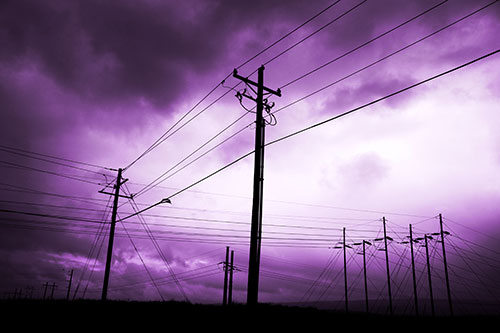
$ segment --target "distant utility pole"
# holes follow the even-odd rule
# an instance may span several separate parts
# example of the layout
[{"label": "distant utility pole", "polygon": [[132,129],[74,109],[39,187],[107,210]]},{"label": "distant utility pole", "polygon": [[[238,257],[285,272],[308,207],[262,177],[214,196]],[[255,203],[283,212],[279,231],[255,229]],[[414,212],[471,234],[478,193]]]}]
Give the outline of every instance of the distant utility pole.
[{"label": "distant utility pole", "polygon": [[428,275],[429,292],[431,305],[431,313],[434,318],[435,315],[435,311],[433,293],[432,285],[431,272],[429,255],[428,244],[428,239],[432,239],[432,237],[426,234],[425,233],[424,238],[426,254],[427,271]]},{"label": "distant utility pole", "polygon": [[346,229],[344,226],[343,231],[343,245],[344,273],[344,278],[345,304],[345,308],[346,314],[348,311],[348,294],[347,275],[347,267],[346,256],[346,244],[345,233]]},{"label": "distant utility pole", "polygon": [[234,262],[234,250],[231,250],[230,269],[229,284],[228,301],[228,305],[231,305],[232,303],[232,298],[233,280]]},{"label": "distant utility pole", "polygon": [[105,192],[102,190],[98,192],[114,196],[114,200],[112,214],[111,224],[110,228],[108,248],[106,262],[104,278],[102,291],[102,295],[101,300],[105,301],[107,298],[107,293],[109,281],[110,270],[112,258],[112,254],[116,222],[118,202],[119,197],[131,198],[129,197],[120,195],[120,188],[128,179],[122,180],[122,172],[123,170],[119,167],[116,183],[114,186],[115,192],[113,193]]},{"label": "distant utility pole", "polygon": [[265,119],[263,116],[264,107],[270,110],[270,105],[265,105],[264,100],[264,91],[269,94],[281,96],[281,90],[275,91],[264,86],[264,65],[258,69],[258,83],[247,78],[240,76],[235,68],[233,76],[249,86],[253,86],[257,88],[257,97],[254,98],[245,94],[244,96],[256,102],[256,123],[255,146],[254,174],[253,187],[252,221],[251,226],[249,264],[248,278],[247,301],[247,305],[256,305],[258,302],[258,295],[260,256],[262,225],[262,209],[263,187],[264,161],[265,127]]},{"label": "distant utility pole", "polygon": [[225,306],[227,305],[228,293],[228,280],[229,260],[229,246],[227,246],[226,249],[226,253],[225,260],[223,265],[224,271],[224,280],[223,299],[223,306]]},{"label": "distant utility pole", "polygon": [[386,231],[386,220],[384,216],[383,219],[383,228],[384,234],[385,252],[386,260],[387,280],[388,291],[389,303],[389,310],[391,315],[393,315],[392,297],[390,279],[390,269],[389,265],[388,248],[387,239],[388,239]]},{"label": "distant utility pole", "polygon": [[67,302],[69,299],[71,288],[72,281],[73,275],[73,271],[75,270],[71,269],[69,281],[68,286],[66,298]]},{"label": "distant utility pole", "polygon": [[414,243],[412,231],[412,226],[410,223],[409,228],[410,235],[409,238],[411,253],[412,274],[413,278],[413,286],[414,294],[415,310],[416,316],[419,316],[418,302],[417,291],[416,275],[415,271],[414,252],[413,243]]},{"label": "distant utility pole", "polygon": [[451,295],[449,279],[448,273],[448,269],[446,255],[445,246],[444,235],[449,233],[444,231],[443,227],[443,223],[442,214],[439,214],[440,226],[440,233],[442,246],[442,250],[444,267],[446,283],[448,300],[449,305],[450,315],[453,316],[453,309]]},{"label": "distant utility pole", "polygon": [[50,286],[51,288],[51,299],[54,299],[54,292],[57,287],[56,283],[55,282]]},{"label": "distant utility pole", "polygon": [[49,285],[47,281],[43,286],[44,286],[44,289],[43,300],[47,299],[46,298],[46,297],[48,286]]},{"label": "distant utility pole", "polygon": [[368,295],[367,278],[366,259],[366,245],[371,245],[371,243],[365,240],[363,240],[362,245],[363,253],[362,251],[363,259],[363,265],[364,281],[365,297],[365,301],[366,313],[370,312],[369,311],[369,302]]}]

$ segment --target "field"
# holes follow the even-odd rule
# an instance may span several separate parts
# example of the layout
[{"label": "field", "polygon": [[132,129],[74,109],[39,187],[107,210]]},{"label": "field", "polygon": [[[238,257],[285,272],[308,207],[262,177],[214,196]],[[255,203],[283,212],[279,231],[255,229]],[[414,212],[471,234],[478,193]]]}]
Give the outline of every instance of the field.
[{"label": "field", "polygon": [[499,319],[494,316],[475,316],[445,317],[421,317],[374,315],[355,313],[348,314],[306,307],[299,307],[265,304],[252,307],[237,304],[230,306],[192,304],[180,302],[158,302],[98,301],[82,300],[69,302],[58,300],[51,301],[33,300],[3,300],[1,312],[2,323],[13,331],[20,329],[46,329],[62,331],[81,330],[116,330],[121,329],[145,331],[149,330],[172,331],[176,332],[197,329],[239,330],[256,329],[260,331],[297,329],[308,332],[323,330],[333,331],[343,329],[348,331],[364,329],[378,329],[404,331],[410,329],[424,329],[428,331],[439,328],[478,327],[492,324]]}]

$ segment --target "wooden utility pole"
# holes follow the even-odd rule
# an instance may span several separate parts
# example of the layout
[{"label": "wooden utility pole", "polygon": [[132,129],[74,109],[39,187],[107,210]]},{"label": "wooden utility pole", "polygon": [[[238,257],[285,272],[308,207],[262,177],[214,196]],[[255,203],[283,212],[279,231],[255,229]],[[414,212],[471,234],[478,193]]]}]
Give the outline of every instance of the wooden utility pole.
[{"label": "wooden utility pole", "polygon": [[275,91],[264,86],[264,65],[258,69],[258,83],[247,78],[240,76],[235,68],[232,76],[242,81],[247,85],[257,87],[257,97],[253,98],[245,94],[244,96],[251,99],[256,102],[256,117],[255,152],[254,168],[253,191],[252,215],[250,241],[249,267],[248,276],[247,305],[256,305],[258,302],[258,294],[260,262],[260,255],[262,228],[262,210],[263,188],[264,162],[265,128],[265,120],[263,116],[264,104],[264,92],[278,96],[282,96],[280,90]]},{"label": "wooden utility pole", "polygon": [[448,301],[449,305],[450,315],[453,316],[453,308],[452,303],[450,286],[449,279],[447,262],[446,255],[445,246],[444,235],[450,233],[445,232],[443,228],[443,223],[442,214],[439,214],[440,226],[440,232],[442,247],[442,253],[443,257],[444,269],[446,282]]},{"label": "wooden utility pole", "polygon": [[347,277],[347,273],[346,250],[346,244],[345,233],[346,229],[344,226],[343,231],[343,247],[344,267],[344,278],[345,304],[345,308],[346,314],[348,311],[348,292]]},{"label": "wooden utility pole", "polygon": [[105,301],[107,298],[107,293],[109,281],[111,263],[112,261],[112,254],[116,222],[118,202],[119,197],[123,197],[130,198],[130,197],[120,195],[120,188],[128,179],[122,180],[122,172],[123,170],[119,167],[116,184],[114,186],[115,192],[111,193],[100,191],[98,192],[114,196],[114,200],[113,205],[111,222],[106,262],[104,278],[102,291],[102,295],[101,300]]},{"label": "wooden utility pole", "polygon": [[362,243],[363,253],[362,251],[363,259],[363,267],[364,279],[365,299],[365,303],[366,313],[370,312],[369,311],[369,302],[368,295],[367,278],[366,259],[366,244],[371,245],[371,243],[365,240],[364,239]]},{"label": "wooden utility pole", "polygon": [[428,239],[432,239],[432,237],[426,234],[425,236],[424,234],[424,241],[426,253],[426,259],[427,267],[428,279],[429,291],[431,306],[431,311],[433,318],[435,315],[435,311],[433,293],[432,285],[431,272],[429,255],[428,244]]},{"label": "wooden utility pole", "polygon": [[419,316],[418,302],[417,291],[416,275],[415,271],[414,252],[413,243],[414,243],[412,231],[412,226],[410,223],[409,228],[410,236],[409,236],[411,255],[412,272],[413,282],[414,300],[415,306],[415,310],[416,316]]},{"label": "wooden utility pole", "polygon": [[223,300],[223,305],[226,306],[228,301],[228,280],[229,260],[229,246],[227,246],[226,249],[226,253],[225,260],[223,265],[224,269],[224,281]]},{"label": "wooden utility pole", "polygon": [[67,293],[66,298],[66,300],[70,300],[69,299],[71,288],[72,281],[73,275],[73,270],[74,272],[73,268],[70,273],[70,277],[68,285]]},{"label": "wooden utility pole", "polygon": [[44,289],[43,300],[47,299],[46,298],[48,286],[49,285],[47,281],[43,286],[44,286]]},{"label": "wooden utility pole", "polygon": [[228,301],[228,305],[231,305],[232,303],[232,298],[233,280],[234,262],[234,250],[231,250],[230,268],[229,281]]},{"label": "wooden utility pole", "polygon": [[386,231],[386,220],[384,216],[383,219],[383,228],[384,234],[385,252],[386,260],[387,280],[388,291],[389,303],[389,310],[391,315],[393,315],[392,297],[390,279],[390,269],[389,265],[388,248],[387,239],[388,239]]}]

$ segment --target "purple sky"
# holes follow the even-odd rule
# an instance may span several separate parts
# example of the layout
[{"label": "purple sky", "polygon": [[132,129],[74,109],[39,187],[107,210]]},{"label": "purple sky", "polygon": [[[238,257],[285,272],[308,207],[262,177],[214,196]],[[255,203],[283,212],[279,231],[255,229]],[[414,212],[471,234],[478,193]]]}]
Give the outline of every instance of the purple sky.
[{"label": "purple sky", "polygon": [[[349,78],[342,78],[430,34],[490,3],[492,1],[450,0],[388,34],[296,82],[291,81],[442,2],[438,0],[341,1],[251,61],[245,62],[334,1],[203,1],[199,0],[173,1],[24,1],[2,1],[0,8],[0,145],[0,209],[53,216],[45,217],[8,212],[0,212],[1,292],[34,286],[35,297],[41,297],[44,282],[57,283],[56,297],[64,297],[70,269],[74,269],[74,287],[79,284],[78,296],[100,298],[107,238],[95,236],[103,221],[110,222],[105,210],[109,196],[98,193],[117,173],[94,165],[117,169],[128,166],[237,66],[240,75],[247,76],[265,63],[265,85],[273,89],[282,88],[282,97],[270,97],[275,111],[339,79],[338,83],[276,113],[277,125],[265,128],[268,142],[499,49],[500,3],[496,3]],[[263,238],[260,297],[261,301],[337,301],[343,298],[342,261],[336,246],[346,226],[349,243],[381,237],[382,217],[386,216],[391,238],[391,261],[397,298],[410,298],[408,245],[399,244],[407,235],[410,222],[418,236],[439,231],[438,213],[442,213],[449,232],[454,297],[464,299],[491,294],[487,281],[495,272],[495,256],[499,254],[500,176],[499,55],[494,56],[399,95],[266,148],[265,167]],[[245,302],[253,170],[253,157],[247,158],[172,199],[172,205],[161,205],[146,212],[144,218],[188,298],[194,302],[220,302],[223,277],[221,266],[227,245],[233,249],[239,270],[235,275],[234,301]],[[201,114],[123,172],[129,180],[122,194],[138,192],[246,112],[231,91],[221,98],[238,81],[230,77],[179,123]],[[136,216],[118,224],[109,298],[153,300],[161,299],[143,264],[147,267],[164,299],[184,299],[168,268]],[[226,143],[135,199],[139,208],[145,208],[191,184],[253,149],[254,115],[249,113],[185,162],[185,164],[239,130],[249,126]],[[384,256],[373,248],[369,267],[371,296],[385,305]],[[361,258],[353,248],[348,256],[352,299],[362,299]],[[445,298],[440,243],[433,242],[437,297]],[[479,277],[471,273],[484,267],[467,267],[479,253],[488,260]],[[123,197],[118,211],[121,219],[134,211]],[[423,248],[419,248],[418,273],[426,274]],[[301,43],[295,44],[346,11],[350,11]],[[80,164],[29,153],[33,152],[91,164]],[[419,284],[423,299],[428,296],[424,277]],[[243,104],[249,109],[253,102],[244,99]]]}]

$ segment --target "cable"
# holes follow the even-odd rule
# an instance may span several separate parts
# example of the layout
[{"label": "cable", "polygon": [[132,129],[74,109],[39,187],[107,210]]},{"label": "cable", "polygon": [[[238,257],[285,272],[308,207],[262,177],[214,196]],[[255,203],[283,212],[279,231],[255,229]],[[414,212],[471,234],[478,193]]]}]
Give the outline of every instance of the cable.
[{"label": "cable", "polygon": [[[139,196],[144,193],[157,186],[167,179],[171,177],[172,175],[160,181],[159,180],[177,167],[200,150],[214,140],[219,136],[246,116],[249,113],[244,113],[239,117],[200,146],[195,150],[169,169],[155,179],[143,188],[134,194],[134,198]],[[217,147],[228,141],[240,133],[244,130],[249,127],[249,124],[228,138],[224,140],[220,143],[191,162],[184,166],[179,170],[176,173],[193,163],[200,158],[205,155],[212,151]]]},{"label": "cable", "polygon": [[14,166],[19,168],[43,173],[52,175],[69,179],[78,181],[83,182],[94,185],[99,185],[99,183],[93,182],[80,178],[66,175],[55,172],[45,170],[31,167],[18,164],[0,160],[0,163],[6,164],[7,165]]},{"label": "cable", "polygon": [[[461,65],[455,67],[449,70],[445,71],[426,79],[401,89],[377,99],[355,108],[307,127],[267,143],[265,146],[268,146],[279,142],[325,124],[332,121],[340,118],[360,110],[378,103],[392,97],[412,89],[429,82],[446,75],[468,66],[485,59],[491,56],[495,55],[500,52],[500,48],[494,51],[477,58]],[[496,2],[500,0],[496,0]]]},{"label": "cable", "polygon": [[[131,167],[134,164],[154,149],[168,138],[167,136],[173,129],[176,126],[196,108],[207,98],[234,73],[230,72],[224,79],[213,88],[199,101],[165,132],[138,157],[130,163],[124,169],[124,171]],[[276,41],[265,48],[235,68],[240,68],[270,49],[289,36],[325,12],[339,2],[341,0],[337,0],[313,16],[297,27],[280,38]],[[227,91],[199,113],[192,118],[186,123],[182,127],[184,126],[210,107],[216,102],[226,95],[230,91]],[[241,83],[240,81],[235,87]]]},{"label": "cable", "polygon": [[158,293],[162,301],[166,301],[165,300],[160,290],[147,266],[132,238],[126,228],[124,224],[121,224],[129,239],[141,262],[150,280],[154,286]]},{"label": "cable", "polygon": [[19,155],[52,163],[65,166],[82,170],[97,173],[94,171],[65,164],[60,163],[53,161],[34,157],[26,154],[30,154],[59,160],[87,166],[113,171],[117,171],[115,169],[85,162],[78,161],[70,159],[58,157],[51,155],[44,154],[13,147],[8,146],[0,144],[0,150],[6,152]]},{"label": "cable", "polygon": [[310,18],[280,38],[259,52],[244,62],[240,65],[235,68],[239,69],[245,65],[277,44],[310,22],[340,2],[340,0],[336,0],[325,8],[320,11]]},{"label": "cable", "polygon": [[417,15],[390,29],[381,34],[380,34],[345,53],[327,62],[320,66],[315,68],[293,80],[286,83],[280,87],[281,90],[312,74],[339,60],[356,51],[385,36],[398,29],[411,22],[428,13],[438,7],[449,1],[450,0],[445,0],[441,2],[420,13]]},{"label": "cable", "polygon": [[[230,73],[204,96],[190,109],[179,119],[165,132],[152,144],[141,154],[124,168],[124,171],[128,169],[146,155],[166,140],[168,134],[185,118],[207,98],[228,78],[229,78],[232,73]],[[178,130],[183,127],[216,102],[214,102],[209,105],[183,125]],[[226,95],[224,93],[222,96],[214,101],[217,101]]]},{"label": "cable", "polygon": [[[389,54],[361,68],[356,71],[341,78],[298,99],[278,109],[273,112],[275,114],[308,98],[331,87],[336,84],[361,72],[391,57],[427,39],[462,21],[476,14],[490,6],[498,2],[500,0],[496,0],[468,14],[429,34]],[[433,78],[429,79],[432,80]]]},{"label": "cable", "polygon": [[[186,294],[182,286],[177,279],[175,274],[170,264],[164,254],[161,248],[158,244],[152,232],[143,217],[139,215],[139,218],[145,230],[157,251],[167,268],[175,282],[179,290],[183,296],[186,302],[190,303],[189,299]],[[138,215],[137,210],[138,208],[133,198],[130,198],[129,202],[133,209]],[[124,187],[128,190],[126,183]]]},{"label": "cable", "polygon": [[305,37],[286,49],[275,56],[264,63],[264,65],[266,65],[270,63],[297,46],[314,35],[318,33],[324,29],[340,19],[356,9],[368,1],[369,0],[364,0],[359,3],[340,15],[331,20],[327,23],[321,27]]},{"label": "cable", "polygon": [[[439,78],[492,56],[500,52],[500,48],[496,50],[458,66],[418,82],[377,99],[345,112],[312,125],[269,142],[263,146],[269,146],[285,140],[340,118],[373,105],[397,95]],[[254,151],[250,151],[206,176],[201,179],[182,189],[169,196],[168,200],[184,192],[189,189],[219,173],[242,160],[254,153]],[[163,200],[162,200],[142,210],[141,212],[148,210],[164,202]],[[122,220],[127,219],[135,215],[129,215]]]}]

